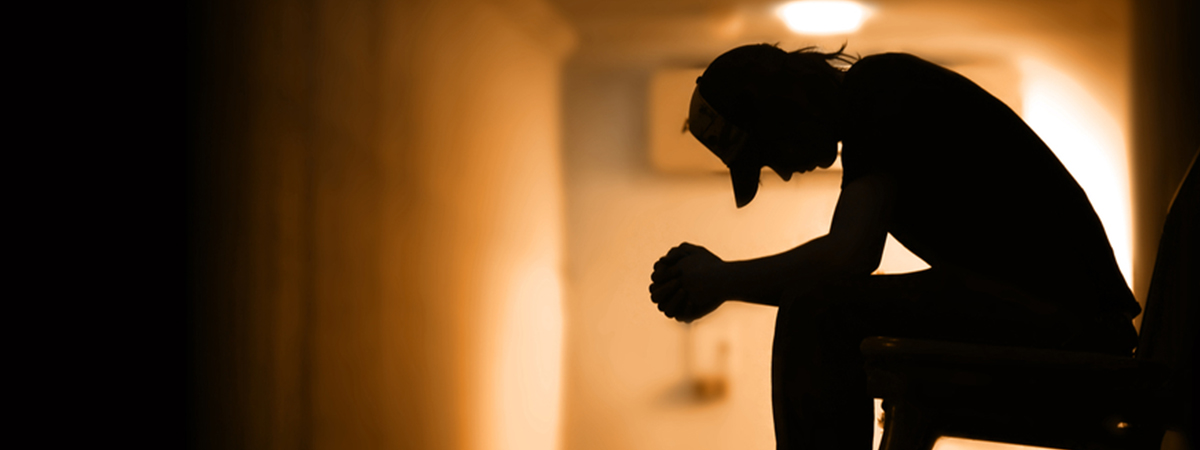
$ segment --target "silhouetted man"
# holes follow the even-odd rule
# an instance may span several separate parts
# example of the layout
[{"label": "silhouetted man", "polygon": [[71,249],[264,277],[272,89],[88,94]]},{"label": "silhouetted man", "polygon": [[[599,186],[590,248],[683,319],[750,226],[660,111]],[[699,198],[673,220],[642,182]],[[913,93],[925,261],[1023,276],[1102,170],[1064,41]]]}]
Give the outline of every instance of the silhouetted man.
[{"label": "silhouetted man", "polygon": [[[738,208],[750,202],[756,194],[761,168],[769,167],[786,181],[793,175],[833,164],[841,141],[843,174],[840,196],[827,234],[785,252],[753,260],[725,262],[701,246],[684,243],[672,249],[654,265],[650,297],[668,317],[691,322],[731,300],[778,306],[772,362],[773,400],[777,446],[781,449],[870,449],[873,403],[865,393],[865,378],[858,346],[862,338],[875,335],[1129,354],[1137,340],[1130,320],[1141,311],[1120,273],[1101,224],[1083,191],[1046,145],[1008,107],[969,80],[949,70],[904,53],[866,56],[843,72],[829,62],[854,62],[841,52],[821,53],[808,49],[790,53],[766,44],[740,47],[717,57],[697,81],[688,121],[690,132],[729,167]],[[932,268],[911,274],[875,275],[888,232]]]}]

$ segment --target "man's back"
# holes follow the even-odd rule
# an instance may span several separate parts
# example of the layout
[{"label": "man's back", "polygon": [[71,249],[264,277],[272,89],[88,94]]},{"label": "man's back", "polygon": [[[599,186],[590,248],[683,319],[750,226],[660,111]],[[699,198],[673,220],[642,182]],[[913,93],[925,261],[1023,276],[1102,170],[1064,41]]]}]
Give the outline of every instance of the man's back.
[{"label": "man's back", "polygon": [[846,72],[844,89],[849,109],[843,145],[844,185],[871,174],[886,174],[895,182],[896,200],[888,232],[936,269],[948,271],[1001,296],[1045,308],[1063,307],[1077,311],[1120,311],[1132,318],[1140,310],[1118,269],[1105,233],[1084,192],[1043,142],[1010,108],[964,77],[910,55],[886,54],[865,57]]}]

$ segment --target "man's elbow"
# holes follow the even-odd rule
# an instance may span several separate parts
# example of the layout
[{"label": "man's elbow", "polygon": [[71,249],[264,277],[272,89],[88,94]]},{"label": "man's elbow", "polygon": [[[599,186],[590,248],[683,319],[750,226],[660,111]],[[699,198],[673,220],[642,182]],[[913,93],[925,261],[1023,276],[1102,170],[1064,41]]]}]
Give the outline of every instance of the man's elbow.
[{"label": "man's elbow", "polygon": [[878,268],[881,262],[884,239],[862,239],[858,236],[831,234],[825,237],[824,246],[825,253],[824,263],[828,274],[834,278],[853,277],[870,275]]},{"label": "man's elbow", "polygon": [[853,277],[870,275],[879,267],[881,260],[881,255],[874,255],[864,252],[848,255],[845,261],[842,262],[843,272],[848,276]]},{"label": "man's elbow", "polygon": [[881,259],[881,253],[858,251],[844,251],[842,252],[837,252],[835,257],[828,261],[831,274],[838,278],[847,277],[854,277],[870,275],[879,267]]}]

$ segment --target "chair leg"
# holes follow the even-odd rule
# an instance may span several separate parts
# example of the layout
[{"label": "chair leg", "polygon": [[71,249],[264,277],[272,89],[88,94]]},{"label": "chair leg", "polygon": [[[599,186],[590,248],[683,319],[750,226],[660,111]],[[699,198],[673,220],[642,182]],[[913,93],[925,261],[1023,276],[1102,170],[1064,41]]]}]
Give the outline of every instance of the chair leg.
[{"label": "chair leg", "polygon": [[880,450],[930,450],[938,437],[925,413],[915,406],[903,402],[885,401],[883,405],[884,413],[884,430]]}]

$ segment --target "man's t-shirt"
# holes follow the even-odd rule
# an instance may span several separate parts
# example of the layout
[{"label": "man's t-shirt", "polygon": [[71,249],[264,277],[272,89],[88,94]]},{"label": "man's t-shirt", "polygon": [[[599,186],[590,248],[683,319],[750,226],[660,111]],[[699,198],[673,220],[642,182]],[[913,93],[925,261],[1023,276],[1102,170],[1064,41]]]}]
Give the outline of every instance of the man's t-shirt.
[{"label": "man's t-shirt", "polygon": [[974,286],[1035,307],[1087,312],[1119,310],[1133,318],[1140,311],[1117,266],[1103,227],[1082,189],[1047,146],[1011,109],[969,80],[949,70],[907,54],[883,54],[862,58],[845,73],[844,90],[850,107],[842,152],[844,186],[865,175],[882,174],[894,180],[896,201],[888,232],[932,267],[958,275]]}]

